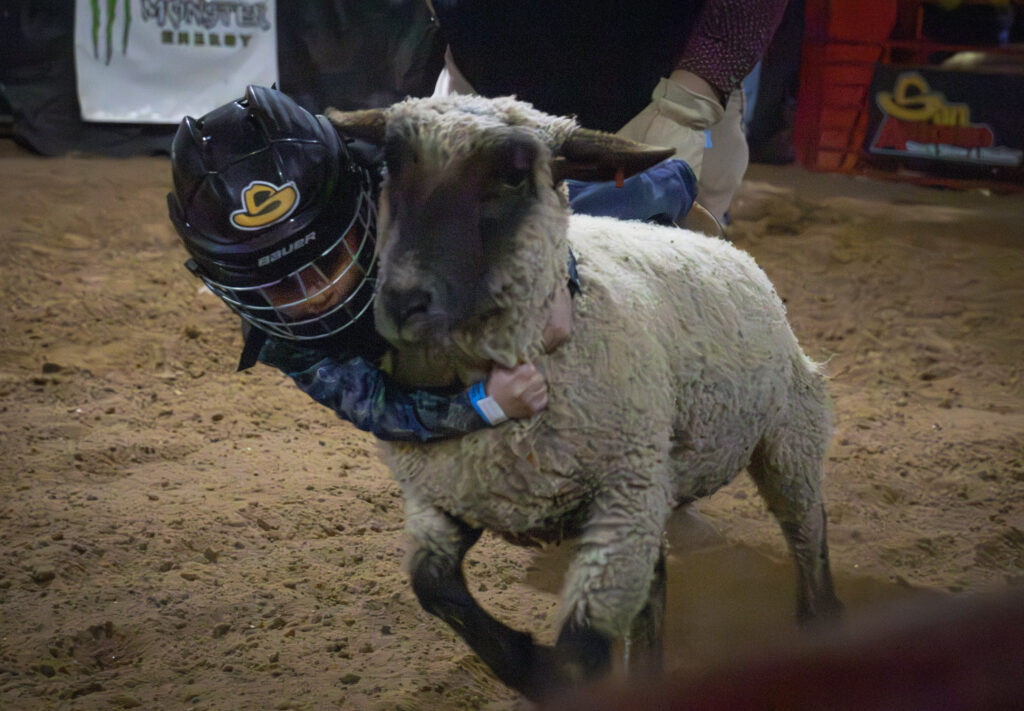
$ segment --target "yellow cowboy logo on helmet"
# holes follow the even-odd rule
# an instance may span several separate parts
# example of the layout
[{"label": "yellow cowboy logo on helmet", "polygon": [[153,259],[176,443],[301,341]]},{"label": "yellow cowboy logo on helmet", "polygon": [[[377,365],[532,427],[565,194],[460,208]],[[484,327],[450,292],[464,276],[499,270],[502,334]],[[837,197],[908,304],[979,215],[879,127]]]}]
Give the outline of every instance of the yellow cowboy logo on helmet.
[{"label": "yellow cowboy logo on helmet", "polygon": [[255,180],[244,188],[241,195],[244,207],[231,213],[230,220],[235,227],[242,230],[254,230],[261,229],[286,219],[299,204],[299,193],[293,181],[280,187],[268,182]]}]

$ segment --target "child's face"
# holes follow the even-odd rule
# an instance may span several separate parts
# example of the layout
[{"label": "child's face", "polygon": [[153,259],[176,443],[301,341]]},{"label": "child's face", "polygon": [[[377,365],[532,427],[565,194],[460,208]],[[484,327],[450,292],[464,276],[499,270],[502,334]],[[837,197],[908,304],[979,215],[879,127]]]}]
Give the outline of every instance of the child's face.
[{"label": "child's face", "polygon": [[262,292],[286,318],[296,321],[310,319],[322,314],[344,301],[363,280],[365,273],[358,263],[353,263],[353,255],[358,249],[361,236],[354,226],[335,249],[298,272],[270,286],[263,287]]}]

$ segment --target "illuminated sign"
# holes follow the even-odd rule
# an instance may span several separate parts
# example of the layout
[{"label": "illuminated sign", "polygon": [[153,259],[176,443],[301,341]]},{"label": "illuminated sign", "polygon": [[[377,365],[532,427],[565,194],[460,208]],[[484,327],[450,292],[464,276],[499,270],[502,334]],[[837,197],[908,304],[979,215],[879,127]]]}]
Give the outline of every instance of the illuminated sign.
[{"label": "illuminated sign", "polygon": [[[1024,164],[1024,151],[1020,145],[1021,130],[1001,130],[1015,123],[1019,129],[1020,115],[1012,116],[1014,108],[1006,104],[1007,92],[1021,91],[1017,77],[934,70],[899,71],[892,66],[878,66],[872,88],[874,100],[872,130],[869,130],[868,152],[877,155],[891,155],[945,162],[983,166],[1016,168]],[[1008,135],[1018,143],[1007,145]],[[1017,82],[1017,89],[1010,88],[1011,82]]]}]

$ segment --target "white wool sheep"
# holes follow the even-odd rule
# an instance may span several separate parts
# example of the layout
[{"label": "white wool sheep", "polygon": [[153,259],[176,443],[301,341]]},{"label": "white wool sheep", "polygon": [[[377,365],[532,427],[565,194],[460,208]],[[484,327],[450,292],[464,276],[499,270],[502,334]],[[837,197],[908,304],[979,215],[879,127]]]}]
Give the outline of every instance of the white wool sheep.
[{"label": "white wool sheep", "polygon": [[[529,359],[545,372],[550,406],[541,415],[437,443],[385,443],[386,457],[403,491],[408,529],[417,547],[411,562],[412,584],[425,608],[450,623],[505,682],[531,697],[608,669],[610,640],[628,636],[649,648],[645,661],[656,663],[663,584],[663,536],[672,508],[710,494],[747,468],[794,552],[798,571],[798,615],[802,620],[839,613],[828,565],[820,484],[830,425],[825,376],[803,353],[786,320],[785,309],[766,276],[748,255],[724,241],[680,229],[576,215],[570,216],[559,181],[566,176],[611,177],[620,167],[629,173],[662,158],[666,153],[579,128],[571,119],[550,117],[512,98],[450,97],[404,101],[382,112],[327,113],[342,130],[385,144],[389,175],[382,204],[378,326],[396,347],[396,374],[410,384],[428,385],[458,377],[468,384],[494,361],[509,366]],[[461,574],[461,560],[483,528],[523,541],[579,536],[579,547],[565,579],[562,630],[554,648],[538,645],[489,616],[470,597]],[[541,335],[554,293],[567,277],[566,256],[570,246],[577,256],[583,293],[573,300],[574,326],[570,339],[550,355],[543,352]]]}]

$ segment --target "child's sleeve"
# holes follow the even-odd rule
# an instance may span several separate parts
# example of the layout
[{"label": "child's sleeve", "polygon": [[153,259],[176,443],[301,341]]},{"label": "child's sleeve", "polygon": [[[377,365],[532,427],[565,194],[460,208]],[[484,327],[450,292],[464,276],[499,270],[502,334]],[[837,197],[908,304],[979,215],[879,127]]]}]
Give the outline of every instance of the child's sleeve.
[{"label": "child's sleeve", "polygon": [[697,193],[697,180],[691,168],[684,160],[669,159],[625,180],[622,187],[616,187],[615,181],[603,182],[566,181],[569,190],[570,204],[574,213],[614,217],[625,220],[638,220],[669,224],[677,222],[690,211]]},{"label": "child's sleeve", "polygon": [[317,355],[315,351],[299,349],[270,339],[260,353],[260,360],[279,369],[294,380],[297,386],[317,402],[331,409],[340,417],[384,440],[407,441],[425,441],[457,436],[485,427],[486,423],[473,406],[467,390],[451,397],[424,391],[404,391],[390,377],[363,358],[357,357],[341,362]]}]

